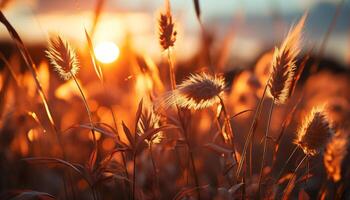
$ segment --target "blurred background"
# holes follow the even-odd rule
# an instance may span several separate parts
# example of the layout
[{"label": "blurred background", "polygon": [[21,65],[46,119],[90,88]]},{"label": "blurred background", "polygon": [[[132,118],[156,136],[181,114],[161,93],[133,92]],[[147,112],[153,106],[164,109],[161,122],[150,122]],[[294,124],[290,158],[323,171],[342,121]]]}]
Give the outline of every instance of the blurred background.
[{"label": "blurred background", "polygon": [[[214,48],[222,49],[223,41],[234,30],[234,39],[230,40],[229,50],[231,62],[237,65],[245,63],[258,55],[261,51],[276,45],[287,33],[291,24],[299,19],[306,10],[309,14],[306,27],[305,45],[318,49],[335,12],[338,1],[330,0],[312,0],[308,1],[300,0],[291,1],[277,0],[253,0],[247,1],[239,0],[235,1],[225,0],[216,1],[208,0],[201,0],[202,19],[205,29],[213,34],[214,42]],[[94,13],[98,1],[90,0],[62,0],[58,1],[36,0],[2,0],[2,9],[27,44],[46,43],[49,34],[59,33],[81,44],[84,39],[84,33],[83,28],[91,28],[94,18]],[[156,27],[154,25],[157,19],[157,13],[165,2],[161,0],[104,0],[101,7],[102,12],[94,36],[94,43],[99,43],[105,41],[112,41],[120,47],[130,35],[133,39],[132,44],[138,52],[150,54],[156,61],[160,58]],[[178,31],[178,39],[175,50],[178,60],[185,60],[191,58],[200,47],[201,37],[200,27],[195,15],[193,2],[188,0],[172,0],[171,4]],[[349,62],[349,34],[350,2],[346,1],[337,20],[334,30],[331,35],[325,51],[327,56],[331,57],[344,64]],[[2,41],[6,41],[10,38],[2,26],[0,30],[0,37]]]},{"label": "blurred background", "polygon": [[[294,146],[291,142],[302,118],[313,106],[328,103],[335,127],[344,128],[349,135],[350,128],[350,1],[334,0],[200,0],[202,28],[197,18],[192,0],[170,0],[177,37],[172,53],[174,59],[178,84],[191,73],[206,71],[208,67],[226,78],[227,88],[224,99],[231,116],[247,109],[255,109],[269,74],[273,47],[279,46],[293,24],[298,22],[304,13],[309,13],[305,25],[301,54],[297,61],[298,67],[308,57],[304,72],[293,96],[287,104],[275,108],[271,126],[271,137],[277,137],[281,130],[281,125],[294,106],[298,105],[282,141],[276,166],[282,165]],[[48,39],[58,34],[67,39],[77,51],[81,69],[77,76],[85,94],[95,122],[101,122],[113,127],[119,132],[123,141],[128,143],[122,127],[122,120],[128,127],[133,127],[138,103],[143,97],[145,105],[152,106],[154,100],[170,89],[167,56],[158,43],[158,24],[159,12],[164,9],[164,0],[0,0],[0,9],[21,37],[38,69],[38,75],[48,100],[52,107],[53,118],[62,135],[67,160],[73,163],[86,164],[93,146],[89,130],[76,126],[85,125],[89,121],[78,90],[73,81],[62,81],[54,71],[45,55]],[[22,158],[38,156],[60,157],[60,151],[32,76],[5,27],[0,25],[0,51],[3,55],[0,64],[0,118],[0,193],[16,189],[28,189],[44,191],[63,197],[64,193],[61,177],[62,172],[20,162]],[[223,172],[231,161],[228,156],[217,155],[202,146],[209,141],[214,141],[218,131],[215,125],[216,108],[192,112],[191,134],[197,170],[200,175],[200,182],[210,186],[204,193],[208,200],[220,195],[219,187],[228,189]],[[160,173],[160,183],[165,199],[170,199],[187,186],[194,185],[186,168],[188,156],[181,146],[180,134],[175,131],[168,133],[161,144],[154,145],[154,153]],[[153,196],[151,185],[153,178],[152,164],[147,150],[140,152],[137,166],[138,172],[137,186],[150,200]],[[236,136],[237,150],[241,151],[253,116],[253,112],[246,112],[234,119],[232,123]],[[305,188],[310,196],[317,193],[325,176],[319,157],[311,161],[315,175]],[[127,199],[128,190],[122,187],[122,181],[105,184],[100,188],[104,199]],[[95,73],[87,46],[84,28],[90,33],[96,56],[102,68],[105,80],[103,88]],[[97,131],[101,160],[117,146],[114,139]],[[90,194],[87,184],[79,176],[75,176],[72,185],[76,187],[78,199],[88,199]],[[262,149],[261,140],[266,126],[261,122],[256,132],[254,156],[260,158]],[[122,157],[118,154],[113,157],[117,169],[121,168]],[[131,175],[133,166],[129,155],[126,162],[127,170]],[[262,118],[267,119],[267,102],[263,110]],[[253,171],[258,172],[258,160],[254,162]],[[115,111],[116,120],[111,116],[110,107]],[[169,123],[170,119],[162,119],[162,123]],[[255,189],[247,187],[247,194]],[[319,69],[311,72],[315,64]],[[258,177],[252,176],[251,184]],[[175,115],[169,110],[168,116]],[[296,158],[302,157],[300,151]],[[269,147],[268,152],[274,151]]]}]

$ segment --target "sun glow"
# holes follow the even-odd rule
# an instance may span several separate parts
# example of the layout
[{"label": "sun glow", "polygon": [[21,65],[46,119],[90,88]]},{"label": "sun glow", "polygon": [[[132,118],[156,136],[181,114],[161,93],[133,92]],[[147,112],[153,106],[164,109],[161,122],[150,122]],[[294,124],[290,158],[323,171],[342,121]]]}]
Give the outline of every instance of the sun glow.
[{"label": "sun glow", "polygon": [[94,49],[95,54],[97,59],[101,62],[106,64],[114,62],[119,57],[120,51],[118,47],[115,43],[111,42],[99,42]]}]

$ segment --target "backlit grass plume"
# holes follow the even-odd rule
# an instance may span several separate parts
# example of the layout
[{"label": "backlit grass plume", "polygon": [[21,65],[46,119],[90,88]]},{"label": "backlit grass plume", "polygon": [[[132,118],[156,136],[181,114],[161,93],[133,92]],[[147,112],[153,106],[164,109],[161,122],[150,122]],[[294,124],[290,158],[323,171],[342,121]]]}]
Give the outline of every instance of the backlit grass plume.
[{"label": "backlit grass plume", "polygon": [[325,111],[323,107],[315,107],[304,120],[302,124],[297,133],[297,138],[295,142],[298,146],[302,148],[302,149],[306,155],[314,156],[323,150],[329,140],[329,138],[333,135],[333,131]]},{"label": "backlit grass plume", "polygon": [[335,182],[339,181],[341,178],[341,170],[342,162],[347,153],[348,141],[348,137],[346,133],[342,131],[339,131],[330,141],[327,145],[324,155],[324,164],[329,178],[330,178]]},{"label": "backlit grass plume", "polygon": [[302,31],[306,18],[305,14],[300,20],[298,24],[293,28],[290,31],[282,44],[279,49],[276,46],[274,53],[272,61],[272,70],[270,78],[268,84],[269,93],[274,99],[276,104],[284,104],[289,97],[289,92],[292,88],[292,82],[295,74],[296,66],[295,61],[296,63],[296,58],[300,51],[300,45],[302,37]]},{"label": "backlit grass plume", "polygon": [[225,87],[225,82],[223,77],[217,76],[213,76],[206,73],[200,73],[198,74],[192,74],[179,85],[178,85],[176,89],[169,93],[168,94],[165,99],[165,106],[167,107],[175,104],[182,108],[195,109],[203,109],[211,106],[215,104],[221,102],[219,97],[222,93]]},{"label": "backlit grass plume", "polygon": [[46,54],[54,68],[58,73],[62,79],[67,80],[71,79],[73,75],[74,76],[78,73],[79,69],[79,64],[75,50],[72,47],[69,43],[69,42],[63,39],[59,36],[54,37],[50,38],[49,43],[48,49],[46,52]]},{"label": "backlit grass plume", "polygon": [[[140,119],[138,122],[138,129],[137,134],[141,135],[146,133],[149,131],[160,127],[160,117],[159,115],[155,113],[153,108],[145,108],[141,114]],[[159,144],[164,137],[164,136],[162,132],[158,132],[158,133],[152,136],[147,142],[150,143],[150,142],[158,144],[158,142]]]},{"label": "backlit grass plume", "polygon": [[170,11],[170,5],[168,1],[169,0],[166,0],[166,11],[160,13],[158,21],[159,27],[159,41],[164,51],[170,47],[174,46],[175,40],[176,42],[176,37],[177,33],[174,27],[174,23],[172,19],[172,15]]}]

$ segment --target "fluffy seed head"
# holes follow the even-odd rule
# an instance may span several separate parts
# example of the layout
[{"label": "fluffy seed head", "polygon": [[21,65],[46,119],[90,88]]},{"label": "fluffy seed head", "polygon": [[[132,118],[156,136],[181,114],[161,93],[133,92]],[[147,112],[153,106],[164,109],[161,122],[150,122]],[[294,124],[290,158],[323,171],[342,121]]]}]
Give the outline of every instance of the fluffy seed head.
[{"label": "fluffy seed head", "polygon": [[166,12],[161,12],[159,16],[158,22],[159,26],[159,41],[164,51],[170,47],[174,46],[175,40],[176,42],[176,37],[177,33],[174,27],[174,23],[172,19],[172,16],[170,10],[170,5],[168,1],[166,1]]},{"label": "fluffy seed head", "polygon": [[281,48],[275,48],[271,65],[272,70],[270,78],[268,84],[269,93],[274,99],[277,104],[284,104],[288,100],[290,92],[292,88],[292,82],[294,78],[296,67],[296,58],[300,51],[300,46],[302,35],[302,30],[305,22],[306,16],[305,14],[299,22],[295,27],[291,29],[286,38],[280,47]]},{"label": "fluffy seed head", "polygon": [[333,131],[331,127],[330,123],[323,107],[315,107],[304,120],[302,124],[297,133],[297,138],[295,143],[303,149],[304,153],[308,155],[313,156],[317,154],[323,150],[329,139],[333,135]]},{"label": "fluffy seed head", "polygon": [[[154,109],[149,107],[146,107],[141,114],[140,119],[138,122],[138,129],[137,134],[140,135],[147,133],[149,131],[160,127],[160,116],[154,112]],[[148,143],[152,142],[153,143],[160,143],[164,137],[163,133],[161,132],[156,133],[158,134],[152,135],[154,136],[150,138],[150,140],[145,141]]]},{"label": "fluffy seed head", "polygon": [[222,93],[225,87],[225,82],[223,77],[219,76],[213,76],[206,73],[202,73],[198,74],[193,74],[191,75],[179,85],[178,84],[177,88],[168,94],[165,99],[165,106],[170,106],[176,104],[180,107],[184,108],[193,109],[201,109],[205,108],[210,107],[220,101],[219,97]]},{"label": "fluffy seed head", "polygon": [[69,80],[72,76],[77,74],[79,70],[79,64],[75,50],[72,47],[67,41],[63,39],[59,36],[57,36],[53,38],[50,38],[49,43],[48,49],[46,52],[46,54],[50,62],[61,77],[61,78],[65,80]]},{"label": "fluffy seed head", "polygon": [[324,155],[324,163],[328,176],[329,177],[335,182],[339,181],[341,178],[341,170],[342,162],[347,153],[348,141],[348,136],[345,132],[341,131],[338,131],[336,135],[335,134],[327,145]]}]

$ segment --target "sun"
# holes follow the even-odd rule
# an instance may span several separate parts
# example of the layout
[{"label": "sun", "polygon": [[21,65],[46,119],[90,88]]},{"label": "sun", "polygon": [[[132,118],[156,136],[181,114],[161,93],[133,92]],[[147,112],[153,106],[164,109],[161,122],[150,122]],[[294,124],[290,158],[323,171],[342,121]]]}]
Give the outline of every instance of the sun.
[{"label": "sun", "polygon": [[106,64],[111,63],[118,59],[120,52],[119,48],[118,47],[115,43],[108,41],[104,41],[106,42],[101,42],[96,45],[94,49],[95,55],[98,61],[99,60],[101,62]]}]

